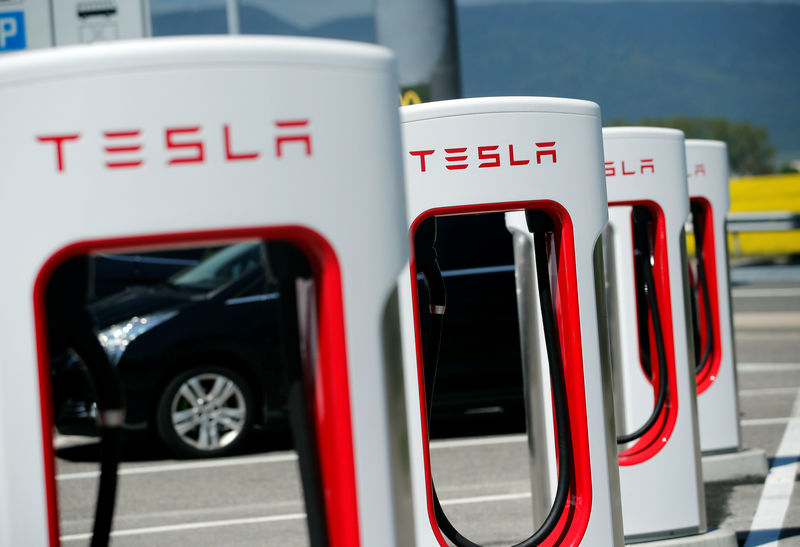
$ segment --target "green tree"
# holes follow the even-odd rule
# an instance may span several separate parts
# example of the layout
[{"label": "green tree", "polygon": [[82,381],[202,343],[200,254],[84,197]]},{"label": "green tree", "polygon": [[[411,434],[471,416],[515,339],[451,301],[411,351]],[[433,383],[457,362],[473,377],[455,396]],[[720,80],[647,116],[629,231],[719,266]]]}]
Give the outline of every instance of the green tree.
[{"label": "green tree", "polygon": [[[742,175],[771,173],[775,171],[773,160],[777,150],[770,144],[768,130],[764,127],[753,125],[747,122],[732,122],[724,118],[682,116],[678,115],[670,118],[646,118],[639,121],[638,126],[668,127],[682,130],[687,138],[710,139],[720,140],[726,142],[728,147],[730,170],[735,174]],[[630,125],[621,120],[615,120],[610,125]]]}]

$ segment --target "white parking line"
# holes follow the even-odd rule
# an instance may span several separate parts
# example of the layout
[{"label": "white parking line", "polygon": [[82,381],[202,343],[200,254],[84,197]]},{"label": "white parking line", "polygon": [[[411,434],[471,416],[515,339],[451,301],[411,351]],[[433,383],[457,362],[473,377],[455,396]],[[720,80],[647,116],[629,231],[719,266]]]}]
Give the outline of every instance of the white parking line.
[{"label": "white parking line", "polygon": [[[165,472],[183,471],[247,465],[292,462],[297,460],[297,456],[294,452],[270,455],[222,459],[211,459],[207,460],[150,466],[124,467],[118,471],[118,476],[126,476]],[[439,440],[431,442],[431,449],[439,449],[470,446],[480,446],[525,442],[527,438],[525,434],[446,440]],[[88,471],[84,472],[63,473],[56,476],[56,480],[61,481],[92,479],[99,477],[99,471]]]},{"label": "white parking line", "polygon": [[752,373],[786,371],[796,371],[800,370],[800,363],[740,363],[736,365],[737,372]]},{"label": "white parking line", "polygon": [[762,312],[738,312],[733,315],[733,323],[736,330],[737,337],[747,334],[754,336],[764,337],[768,335],[793,335],[794,331],[800,328],[800,313],[792,311],[777,311],[768,313]]},{"label": "white parking line", "polygon": [[787,297],[800,296],[800,288],[734,288],[731,292],[733,297],[738,298],[753,298],[776,297]]},{"label": "white parking line", "polygon": [[[223,459],[214,459],[153,466],[127,467],[118,470],[118,476],[136,475],[152,473],[181,471],[245,465],[250,465],[266,463],[276,463],[296,461],[298,456],[294,453],[284,453],[271,455]],[[63,481],[95,478],[99,476],[99,471],[67,473],[57,475],[55,479]]]},{"label": "white parking line", "polygon": [[796,422],[800,422],[800,417],[796,417],[779,417],[756,419],[750,419],[740,420],[740,425],[745,426],[779,425],[786,424],[791,424]]},{"label": "white parking line", "polygon": [[[293,520],[297,520],[306,518],[306,513],[289,514],[214,521],[200,522],[130,529],[124,530],[115,530],[110,533],[111,537],[117,537],[171,532],[227,526],[254,524]],[[61,542],[72,541],[83,541],[92,537],[91,533],[64,535],[60,537]]]},{"label": "white parking line", "polygon": [[524,492],[522,493],[515,493],[495,495],[478,496],[463,498],[457,498],[441,501],[441,506],[491,502],[508,501],[528,498],[532,497],[530,492]]},{"label": "white parking line", "polygon": [[[187,523],[111,531],[111,537],[117,537],[174,532],[218,527],[257,524],[305,519],[306,513],[295,513],[290,514],[234,519]],[[443,506],[482,503],[491,503],[531,498],[531,492],[514,493],[448,499],[441,502]],[[91,533],[81,533],[77,534],[62,535],[59,539],[63,542],[76,541],[84,541],[91,538]]]},{"label": "white parking line", "polygon": [[779,387],[775,388],[764,388],[742,389],[738,391],[739,396],[763,396],[786,395],[795,395],[800,392],[800,388],[793,387],[782,388]]},{"label": "white parking line", "polygon": [[764,486],[744,547],[777,545],[780,532],[790,501],[794,487],[800,453],[800,394],[795,400],[789,421],[764,484]]},{"label": "white parking line", "polygon": [[430,442],[430,449],[441,449],[472,446],[481,446],[527,442],[527,434],[516,434],[514,435],[490,436],[482,437],[466,438],[447,440],[435,440]]}]

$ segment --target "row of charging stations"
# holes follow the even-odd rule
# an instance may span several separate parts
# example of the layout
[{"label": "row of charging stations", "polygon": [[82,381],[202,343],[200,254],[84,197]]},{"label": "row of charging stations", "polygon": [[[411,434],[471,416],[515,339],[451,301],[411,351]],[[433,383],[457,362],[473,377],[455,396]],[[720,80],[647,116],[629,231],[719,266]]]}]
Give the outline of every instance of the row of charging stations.
[{"label": "row of charging stations", "polygon": [[687,317],[688,301],[684,226],[689,214],[684,137],[681,131],[655,128],[612,128],[604,130],[605,162],[612,248],[613,279],[609,310],[616,325],[612,337],[612,353],[621,411],[616,414],[623,512],[627,538],[633,541],[703,532],[706,528],[704,494],[701,474],[694,375],[689,342],[691,319]]},{"label": "row of charging stations", "polygon": [[[419,385],[419,395],[409,401],[409,426],[422,432],[411,443],[419,447],[414,470],[416,513],[423,540],[433,534],[444,545],[444,536],[456,545],[475,545],[450,523],[438,500],[431,476],[426,430],[436,373],[436,344],[446,306],[445,286],[433,273],[435,229],[423,227],[435,217],[507,210],[507,225],[513,236],[530,451],[534,523],[541,525],[523,545],[578,544],[621,544],[616,523],[623,520],[625,542],[641,542],[703,534],[706,530],[705,502],[701,468],[696,386],[734,377],[733,361],[720,373],[719,358],[711,371],[693,354],[685,231],[690,209],[685,141],[682,132],[668,129],[619,128],[602,131],[606,184],[593,186],[591,173],[571,173],[563,163],[580,156],[568,148],[582,133],[568,122],[577,104],[557,104],[558,117],[544,100],[488,99],[455,101],[403,108],[409,218],[414,246],[412,261],[412,300],[418,274],[422,274],[429,292],[431,325],[424,338],[417,326],[419,365],[406,373],[407,385]],[[706,418],[724,433],[739,421],[735,409],[706,408]],[[564,389],[563,378],[578,382],[583,375],[583,402]],[[571,283],[588,293],[593,280],[595,291],[583,301],[569,303]],[[618,410],[616,433],[604,423],[612,397]],[[725,265],[725,256],[707,235],[697,257],[719,252]],[[604,481],[610,460],[619,465],[620,492],[614,480]],[[605,254],[601,242],[602,222],[593,226],[594,215],[608,218]],[[700,338],[719,337],[719,321],[700,330]],[[583,424],[593,436],[585,446],[579,432],[561,430]],[[735,406],[735,386],[716,385]],[[581,464],[578,454],[587,445],[596,460]],[[584,159],[591,158],[590,129],[582,150]],[[577,503],[561,505],[560,496],[566,489]],[[556,300],[557,319],[548,319],[550,299]],[[560,518],[564,510],[575,511],[565,529]],[[705,192],[727,192],[727,179]],[[591,191],[606,186],[608,203]],[[527,135],[531,157],[519,156]],[[726,202],[717,198],[714,209],[725,214]],[[611,346],[595,345],[599,330]],[[722,143],[703,143],[714,150],[725,152]],[[584,324],[569,323],[577,309]],[[732,545],[732,534],[713,539]],[[523,201],[529,191],[537,196],[534,202]],[[707,163],[719,168],[719,155]],[[738,437],[725,450],[738,449]],[[603,358],[610,353],[613,373]],[[564,137],[556,128],[569,128]],[[582,272],[570,281],[572,271]]]},{"label": "row of charging stations", "polygon": [[[609,204],[604,256],[607,306],[604,316],[609,327],[614,383],[614,397],[625,541],[636,542],[696,534],[706,529],[699,453],[737,451],[739,444],[730,314],[726,248],[714,243],[725,239],[725,222],[711,223],[712,214],[723,217],[728,208],[727,157],[724,142],[708,141],[684,141],[681,131],[637,128],[604,129],[605,168]],[[534,314],[523,311],[537,305],[525,285],[534,276],[528,255],[532,239],[520,215],[510,215],[506,221],[514,239],[523,353],[530,362],[545,362],[543,331]],[[695,231],[707,236],[698,236],[697,269],[705,268],[710,290],[696,283],[701,299],[695,308],[707,310],[706,326],[698,329],[697,338],[710,349],[706,362],[691,347],[692,322],[705,320],[689,312],[684,223],[689,213],[689,194],[692,198]],[[553,453],[552,417],[550,396],[546,392],[538,401],[539,416],[528,414],[529,431],[544,428],[539,437]],[[538,366],[536,382],[545,386],[550,381],[545,367]],[[551,493],[554,476],[551,470],[549,480],[540,481],[540,491]],[[554,469],[540,458],[531,462],[532,469]],[[688,166],[688,177],[708,177],[687,187],[684,166]],[[695,384],[698,400],[706,403],[699,414],[695,403]],[[699,201],[707,208],[699,213],[694,201]],[[714,300],[725,295],[724,307]]]},{"label": "row of charging stations", "polygon": [[[438,217],[503,212],[514,243],[529,436],[534,528],[522,545],[607,545],[700,533],[706,531],[695,389],[709,395],[735,389],[727,308],[726,256],[714,243],[724,240],[724,197],[710,185],[697,189],[696,238],[704,277],[697,308],[711,308],[711,320],[698,329],[699,342],[711,346],[707,366],[694,364],[684,226],[690,210],[684,139],[679,130],[601,129],[600,107],[584,101],[535,98],[472,99],[403,107],[399,121],[391,55],[381,48],[315,39],[167,39],[9,56],[0,64],[0,101],[11,105],[0,147],[6,171],[0,220],[4,256],[16,257],[0,290],[5,302],[0,318],[9,338],[1,352],[0,395],[0,544],[59,544],[49,387],[47,284],[60,265],[72,257],[95,251],[256,238],[265,240],[281,289],[284,348],[282,363],[294,395],[291,403],[312,544],[475,545],[449,522],[431,479],[428,433],[439,337],[446,323],[445,287],[435,260],[435,224]],[[690,159],[718,178],[725,148],[697,145],[714,158]],[[421,273],[429,290],[430,310],[419,310],[417,278]],[[708,396],[709,415],[735,422]],[[155,95],[160,101],[132,102],[127,97]],[[419,327],[423,312],[432,316],[427,333]]]}]

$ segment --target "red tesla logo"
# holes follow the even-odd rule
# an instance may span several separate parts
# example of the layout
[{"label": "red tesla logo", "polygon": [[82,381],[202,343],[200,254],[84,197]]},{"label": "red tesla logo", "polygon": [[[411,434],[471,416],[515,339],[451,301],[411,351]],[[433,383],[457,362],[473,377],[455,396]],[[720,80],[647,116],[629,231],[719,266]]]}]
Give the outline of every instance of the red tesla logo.
[{"label": "red tesla logo", "polygon": [[[263,154],[282,159],[288,146],[297,146],[305,156],[312,157],[312,141],[308,127],[311,120],[305,119],[275,121],[273,131],[269,138],[275,145],[269,149],[241,149],[234,146],[234,131],[230,124],[223,124],[221,128],[223,144],[218,156],[226,162],[258,160]],[[110,170],[139,168],[145,164],[143,130],[138,128],[123,128],[102,132],[103,146],[103,165]],[[207,161],[209,151],[204,137],[204,128],[200,125],[188,125],[163,128],[163,145],[168,154],[166,165],[201,164]],[[81,145],[81,133],[39,135],[35,138],[40,143],[53,145],[56,171],[63,174],[67,168],[67,157]]]},{"label": "red tesla logo", "polygon": [[604,162],[606,177],[625,176],[648,173],[653,174],[655,173],[654,161],[652,158],[648,158],[632,162],[621,161],[619,168],[616,161],[608,161]]},{"label": "red tesla logo", "polygon": [[687,175],[690,179],[693,176],[697,176],[701,175],[705,177],[706,173],[704,164],[695,164],[693,173],[691,169]]},{"label": "red tesla logo", "polygon": [[[444,167],[448,170],[464,170],[477,163],[477,168],[484,168],[528,165],[533,161],[537,164],[542,164],[544,160],[554,164],[557,163],[556,141],[545,141],[543,142],[535,142],[535,147],[518,149],[513,144],[505,145],[485,145],[474,147],[455,147],[438,150],[434,149],[409,151],[410,155],[419,159],[419,172],[427,172],[430,160],[438,158],[439,154],[443,151]],[[470,155],[474,156],[470,162]]]}]

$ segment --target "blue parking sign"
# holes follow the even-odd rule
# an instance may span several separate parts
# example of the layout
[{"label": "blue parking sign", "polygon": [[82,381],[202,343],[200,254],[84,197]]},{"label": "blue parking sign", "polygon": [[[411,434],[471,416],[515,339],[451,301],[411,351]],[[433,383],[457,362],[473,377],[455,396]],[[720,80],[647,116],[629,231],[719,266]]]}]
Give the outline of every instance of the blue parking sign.
[{"label": "blue parking sign", "polygon": [[0,52],[24,49],[26,48],[25,21],[24,12],[23,11],[13,12],[0,13]]}]

